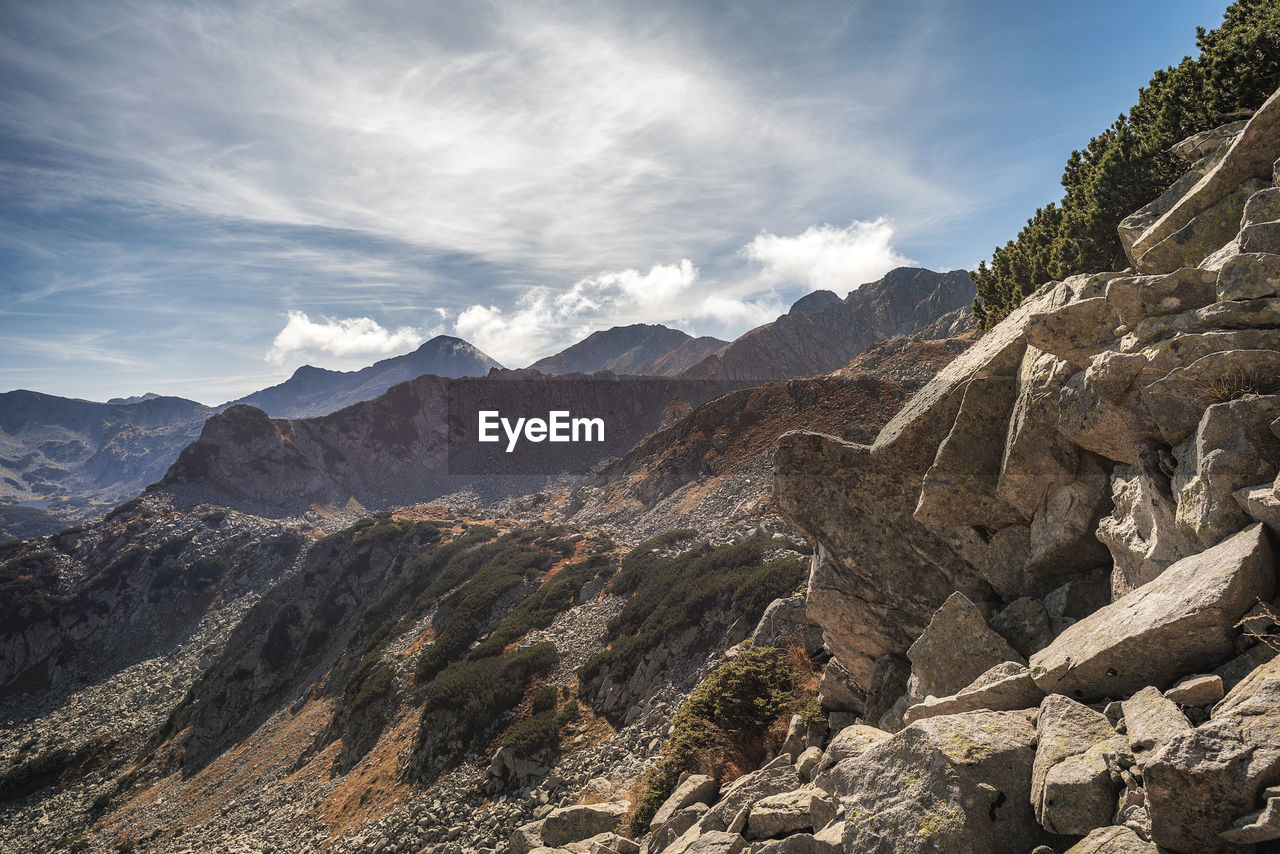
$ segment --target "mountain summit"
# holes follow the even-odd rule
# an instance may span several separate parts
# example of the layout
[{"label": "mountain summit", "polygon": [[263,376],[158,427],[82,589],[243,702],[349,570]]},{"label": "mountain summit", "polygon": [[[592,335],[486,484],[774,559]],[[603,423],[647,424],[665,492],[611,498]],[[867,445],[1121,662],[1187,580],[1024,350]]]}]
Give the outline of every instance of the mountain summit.
[{"label": "mountain summit", "polygon": [[379,361],[363,369],[349,372],[336,371],[305,365],[298,368],[289,380],[238,399],[232,404],[249,404],[262,410],[272,417],[300,418],[323,415],[378,396],[394,385],[427,374],[450,378],[485,375],[491,368],[503,366],[466,340],[444,335],[430,339],[413,352]]},{"label": "mountain summit", "polygon": [[587,373],[604,370],[620,373],[644,375],[676,375],[725,346],[727,342],[708,336],[695,338],[683,332],[662,325],[634,324],[595,332],[579,342],[558,353],[535,362],[530,367],[546,374]]}]

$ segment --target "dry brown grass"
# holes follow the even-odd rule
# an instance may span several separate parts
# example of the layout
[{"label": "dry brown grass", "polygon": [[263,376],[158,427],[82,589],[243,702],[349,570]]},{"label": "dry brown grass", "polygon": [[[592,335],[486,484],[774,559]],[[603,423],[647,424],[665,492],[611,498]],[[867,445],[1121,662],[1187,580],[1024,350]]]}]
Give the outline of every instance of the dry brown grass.
[{"label": "dry brown grass", "polygon": [[329,829],[333,837],[338,837],[352,828],[375,821],[389,814],[406,801],[413,787],[403,780],[400,754],[404,745],[411,743],[417,728],[417,716],[406,711],[385,731],[371,750],[342,780],[318,806],[316,819]]},{"label": "dry brown grass", "polygon": [[1260,395],[1273,393],[1277,385],[1275,378],[1265,376],[1256,371],[1239,368],[1221,375],[1202,378],[1195,383],[1197,395],[1204,402],[1206,406],[1231,401],[1251,394]]}]

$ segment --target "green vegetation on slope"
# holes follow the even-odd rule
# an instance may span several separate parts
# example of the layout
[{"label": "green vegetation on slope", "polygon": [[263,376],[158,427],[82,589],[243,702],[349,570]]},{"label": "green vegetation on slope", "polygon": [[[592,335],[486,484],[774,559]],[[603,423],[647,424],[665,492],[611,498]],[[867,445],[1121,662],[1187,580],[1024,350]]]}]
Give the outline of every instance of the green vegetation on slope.
[{"label": "green vegetation on slope", "polygon": [[419,737],[435,731],[442,719],[447,718],[452,724],[445,736],[447,740],[466,744],[490,730],[502,716],[519,705],[533,680],[554,670],[558,660],[554,644],[544,642],[504,655],[476,660],[455,662],[446,667],[432,682],[425,694]]},{"label": "green vegetation on slope", "polygon": [[757,766],[768,748],[770,734],[779,735],[791,713],[806,711],[817,691],[809,659],[778,648],[750,647],[720,665],[695,689],[673,718],[673,733],[664,746],[662,758],[641,778],[637,805],[630,824],[637,835],[646,832],[655,813],[673,790],[682,772],[709,772],[724,782]]},{"label": "green vegetation on slope", "polygon": [[1116,229],[1122,219],[1153,200],[1184,172],[1187,166],[1168,150],[1187,136],[1230,122],[1242,110],[1256,109],[1280,84],[1280,4],[1272,0],[1238,0],[1226,10],[1223,24],[1215,31],[1197,30],[1198,56],[1156,73],[1140,92],[1137,104],[1084,148],[1070,155],[1061,181],[1066,193],[1060,203],[1039,209],[1013,241],[995,250],[990,265],[983,261],[972,275],[977,285],[976,315],[987,329],[1008,314],[1043,283],[1079,273],[1122,269],[1128,266]]},{"label": "green vegetation on slope", "polygon": [[469,577],[441,603],[449,615],[438,628],[434,642],[419,657],[416,673],[419,682],[424,682],[439,673],[450,663],[461,657],[483,631],[484,623],[501,597],[524,582],[534,582],[547,572],[556,560],[572,553],[574,545],[566,540],[555,538],[555,532],[518,531],[457,558],[466,558],[468,573],[454,574],[454,560],[428,589],[426,595],[443,592],[454,577]]},{"label": "green vegetation on slope", "polygon": [[656,648],[667,638],[699,623],[705,613],[719,600],[726,597],[736,613],[754,623],[771,601],[796,591],[805,574],[806,562],[800,557],[765,558],[781,546],[771,539],[755,538],[719,548],[694,548],[669,557],[669,548],[691,534],[687,531],[673,531],[640,544],[623,559],[612,588],[617,594],[633,594],[620,614],[609,623],[606,641],[610,647],[586,663],[584,674],[606,666],[616,682],[627,680],[646,653]]}]

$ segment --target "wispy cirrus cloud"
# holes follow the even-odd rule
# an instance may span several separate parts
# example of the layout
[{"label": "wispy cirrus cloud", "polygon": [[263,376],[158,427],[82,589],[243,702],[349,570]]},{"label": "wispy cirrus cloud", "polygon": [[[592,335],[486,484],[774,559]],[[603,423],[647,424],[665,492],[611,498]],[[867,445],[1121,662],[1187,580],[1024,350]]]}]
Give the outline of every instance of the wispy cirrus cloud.
[{"label": "wispy cirrus cloud", "polygon": [[[430,308],[445,308],[452,324],[508,336],[512,351],[536,358],[591,326],[647,320],[730,338],[813,286],[854,287],[880,261],[966,262],[1016,230],[1031,209],[1051,199],[1068,144],[1125,107],[1152,67],[1178,59],[1183,45],[1160,54],[1145,43],[1216,17],[1191,0],[1093,6],[1108,26],[1079,29],[1080,9],[913,0],[888,5],[806,0],[785,4],[537,0],[446,4],[403,0],[168,2],[164,0],[68,0],[6,5],[0,36],[0,283],[0,338],[33,342],[105,331],[127,366],[85,349],[50,390],[71,394],[146,390],[152,381],[171,389],[203,376],[188,392],[216,403],[232,375],[256,384],[284,313],[371,321],[387,332],[430,325]],[[531,328],[532,320],[558,311],[557,298],[599,299],[584,280],[678,265],[683,258],[698,271],[697,281],[662,298],[608,301],[618,315],[581,306],[552,330]],[[0,387],[39,368],[44,354],[34,347],[13,351],[0,374]],[[895,225],[891,239],[850,233],[841,223],[875,223],[882,216]],[[275,369],[281,374],[312,353],[294,348]],[[1083,70],[1076,60],[1084,48],[1099,60]],[[1056,97],[1065,88],[1077,93],[1074,110]]]}]

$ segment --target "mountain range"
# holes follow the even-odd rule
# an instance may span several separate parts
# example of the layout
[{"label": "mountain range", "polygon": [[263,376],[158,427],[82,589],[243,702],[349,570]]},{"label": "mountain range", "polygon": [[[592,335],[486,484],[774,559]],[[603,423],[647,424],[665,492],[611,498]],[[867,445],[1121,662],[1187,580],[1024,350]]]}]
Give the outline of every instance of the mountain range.
[{"label": "mountain range", "polygon": [[[397,385],[422,377],[449,379],[483,376],[502,366],[468,341],[439,335],[413,351],[348,373],[303,365],[286,381],[217,407],[151,394],[96,404],[25,391],[11,392],[0,398],[0,533],[29,534],[93,516],[105,506],[130,497],[160,478],[185,447],[200,436],[206,418],[229,409],[248,407],[299,426],[283,428],[288,435],[310,435],[312,421],[378,398]],[[974,288],[964,271],[945,273],[903,268],[856,289],[843,300],[830,291],[817,291],[799,300],[787,314],[728,343],[709,337],[698,338],[660,325],[635,324],[599,331],[526,369],[558,377],[604,372],[743,384],[827,373],[876,344],[919,328],[938,330],[920,333],[938,338],[961,331],[972,318],[967,309]],[[302,492],[341,503],[351,496],[377,497],[379,505],[399,495],[383,488],[393,473],[383,471],[374,451],[331,437],[322,443],[329,451],[308,457],[318,479]],[[399,405],[383,403],[316,424],[343,424],[342,436],[366,435],[370,426],[357,424],[361,418],[411,418]],[[447,482],[439,477],[443,465],[436,448],[422,458],[432,473],[410,490],[417,500]],[[661,423],[671,401],[654,399],[636,423],[654,429]],[[262,483],[248,490],[271,506],[273,490]],[[699,391],[681,402],[684,407],[702,401]],[[293,482],[302,473],[290,468],[286,481]],[[334,447],[342,447],[342,464],[336,464]],[[438,429],[419,424],[421,437]],[[243,448],[226,452],[241,457]]]}]

